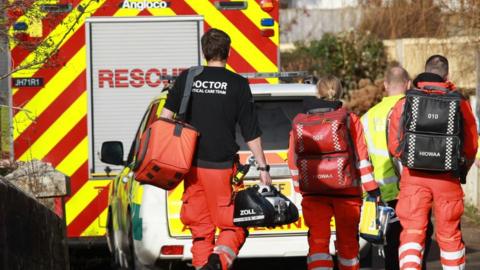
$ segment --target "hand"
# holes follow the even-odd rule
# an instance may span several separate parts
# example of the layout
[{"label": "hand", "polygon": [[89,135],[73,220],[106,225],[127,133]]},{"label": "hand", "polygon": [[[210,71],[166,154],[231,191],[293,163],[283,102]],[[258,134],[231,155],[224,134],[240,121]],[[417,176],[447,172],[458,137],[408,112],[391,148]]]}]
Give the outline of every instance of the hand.
[{"label": "hand", "polygon": [[272,183],[272,180],[270,175],[269,172],[265,171],[260,171],[260,182],[264,185],[268,185],[269,187]]},{"label": "hand", "polygon": [[367,192],[370,197],[372,197],[376,198],[376,202],[379,203],[381,200],[381,193],[379,188],[372,190]]}]

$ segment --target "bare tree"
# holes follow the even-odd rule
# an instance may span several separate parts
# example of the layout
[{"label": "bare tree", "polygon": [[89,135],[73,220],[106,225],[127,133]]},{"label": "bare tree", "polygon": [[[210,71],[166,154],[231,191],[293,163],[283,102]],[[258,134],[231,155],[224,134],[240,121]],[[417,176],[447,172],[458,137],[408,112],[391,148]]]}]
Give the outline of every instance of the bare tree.
[{"label": "bare tree", "polygon": [[480,0],[393,0],[389,1],[377,0],[360,0],[359,2],[363,10],[363,17],[360,26],[360,30],[367,30],[372,32],[382,39],[414,38],[418,37],[441,38],[455,36],[471,36],[480,34]]},{"label": "bare tree", "polygon": [[[60,48],[63,43],[71,33],[75,30],[75,26],[81,23],[81,18],[87,13],[92,13],[96,10],[91,5],[99,0],[91,0],[85,4],[77,6],[74,11],[76,15],[64,20],[60,24],[66,25],[66,31],[59,34],[61,36],[49,36],[45,38],[32,38],[24,31],[9,31],[14,22],[10,18],[23,14],[30,21],[42,21],[47,24],[56,25],[61,18],[61,13],[50,12],[45,17],[45,5],[41,1],[29,0],[15,0],[11,2],[5,0],[1,0],[0,10],[5,10],[6,14],[0,20],[0,37],[9,41],[17,46],[19,46],[33,54],[32,60],[18,65],[8,72],[0,75],[0,80],[10,76],[12,74],[21,70],[36,68],[43,66],[48,60],[57,55]],[[53,66],[58,65],[62,59],[57,59],[57,61],[50,61]]]},{"label": "bare tree", "polygon": [[[91,14],[97,9],[94,3],[98,3],[98,0],[91,0],[84,4],[76,6],[74,11],[72,6],[62,6],[67,10],[56,10],[62,12],[55,12],[47,8],[55,8],[60,6],[46,4],[42,1],[30,0],[0,0],[0,112],[0,158],[5,157],[9,151],[12,159],[10,148],[6,146],[11,145],[12,115],[12,110],[14,109],[10,103],[10,92],[9,90],[10,78],[13,73],[23,70],[43,68],[52,68],[63,64],[58,55],[59,50],[65,41],[75,30],[79,24],[83,23],[82,20],[87,14]],[[65,30],[55,35],[51,33],[46,37],[42,35],[35,37],[30,36],[27,28],[36,23],[54,28],[61,25]],[[27,51],[29,54],[29,60],[22,62],[13,67],[10,62],[10,48],[9,44]],[[62,16],[68,11],[67,17]],[[22,108],[15,108],[16,111]],[[29,118],[29,113],[25,111]]]}]

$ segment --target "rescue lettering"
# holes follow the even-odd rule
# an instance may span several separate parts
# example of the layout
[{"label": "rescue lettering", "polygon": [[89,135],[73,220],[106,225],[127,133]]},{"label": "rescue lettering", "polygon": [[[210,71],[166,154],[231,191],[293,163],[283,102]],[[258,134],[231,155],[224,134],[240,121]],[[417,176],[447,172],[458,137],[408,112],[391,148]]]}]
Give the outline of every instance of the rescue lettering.
[{"label": "rescue lettering", "polygon": [[419,154],[420,156],[433,157],[439,157],[441,156],[439,152],[434,152],[420,151]]},{"label": "rescue lettering", "polygon": [[165,68],[160,69],[156,68],[151,68],[145,71],[145,70],[138,68],[130,69],[102,69],[98,70],[98,88],[141,88],[146,86],[153,88],[159,87],[161,85],[169,82],[165,80],[161,80],[161,76],[171,75],[176,76],[180,74],[186,68],[175,68],[168,70]]}]

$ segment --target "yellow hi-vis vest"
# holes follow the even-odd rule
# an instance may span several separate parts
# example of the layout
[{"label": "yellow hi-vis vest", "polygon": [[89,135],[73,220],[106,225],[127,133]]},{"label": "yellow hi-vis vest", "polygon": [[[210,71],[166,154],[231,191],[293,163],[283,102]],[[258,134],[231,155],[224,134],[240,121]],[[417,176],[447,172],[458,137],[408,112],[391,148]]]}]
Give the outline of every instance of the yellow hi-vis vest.
[{"label": "yellow hi-vis vest", "polygon": [[361,121],[364,131],[370,159],[374,168],[374,177],[380,187],[383,200],[387,202],[396,199],[399,191],[398,186],[398,178],[388,151],[387,142],[387,119],[392,107],[405,95],[395,95],[397,96],[384,97],[381,102],[373,107],[361,117]]}]

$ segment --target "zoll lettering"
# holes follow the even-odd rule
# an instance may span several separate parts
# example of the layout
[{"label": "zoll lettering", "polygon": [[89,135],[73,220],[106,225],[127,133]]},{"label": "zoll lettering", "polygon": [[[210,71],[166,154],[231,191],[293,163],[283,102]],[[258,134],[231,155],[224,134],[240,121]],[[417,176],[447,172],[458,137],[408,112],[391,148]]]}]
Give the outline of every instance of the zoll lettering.
[{"label": "zoll lettering", "polygon": [[163,84],[167,83],[167,81],[161,80],[161,76],[171,75],[176,76],[180,74],[186,68],[175,68],[168,70],[165,68],[160,69],[156,68],[152,68],[145,70],[138,68],[130,69],[102,69],[98,70],[98,88],[141,88],[146,86],[149,87],[154,88],[158,87]]},{"label": "zoll lettering", "polygon": [[141,2],[125,0],[122,5],[122,8],[127,9],[135,9],[142,10],[146,8],[150,9],[157,8],[157,9],[162,8],[168,8],[168,2],[164,1],[161,1],[149,2],[145,0]]},{"label": "zoll lettering", "polygon": [[438,152],[432,152],[420,151],[419,154],[420,156],[433,157],[440,157],[440,153]]},{"label": "zoll lettering", "polygon": [[242,209],[244,210],[240,210],[240,214],[241,216],[248,215],[254,215],[257,213],[253,210],[255,209]]}]

